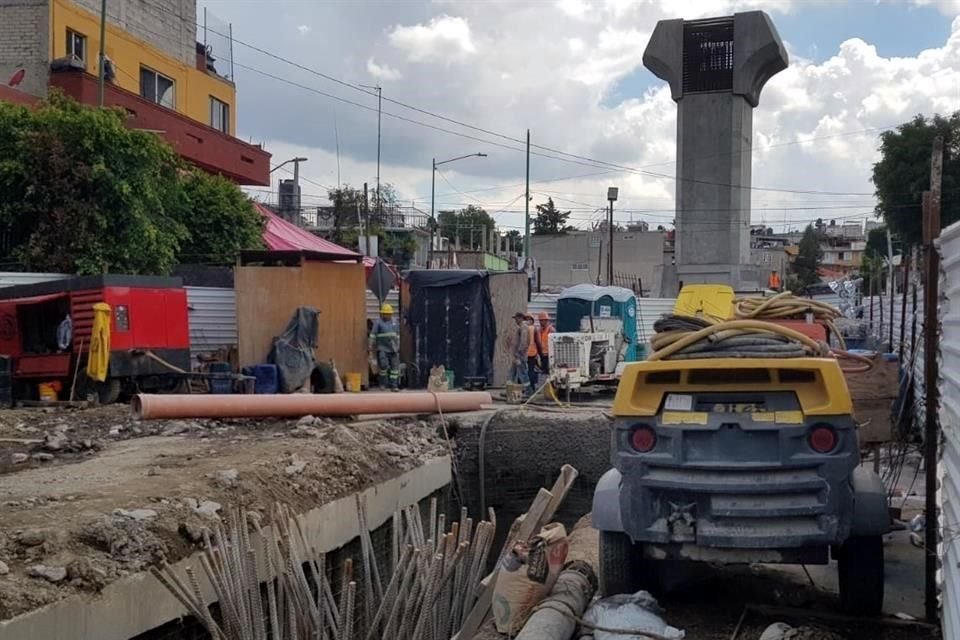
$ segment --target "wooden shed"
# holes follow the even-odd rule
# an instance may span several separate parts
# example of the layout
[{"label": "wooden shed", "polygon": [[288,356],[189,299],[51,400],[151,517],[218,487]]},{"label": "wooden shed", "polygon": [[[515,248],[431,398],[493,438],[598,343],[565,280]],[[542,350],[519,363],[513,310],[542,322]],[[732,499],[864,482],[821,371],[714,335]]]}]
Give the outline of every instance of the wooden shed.
[{"label": "wooden shed", "polygon": [[352,254],[345,261],[343,255],[308,251],[258,251],[243,253],[235,274],[236,306],[240,366],[247,366],[265,362],[271,348],[273,339],[283,331],[298,307],[309,306],[320,311],[317,360],[325,362],[333,358],[341,375],[350,372],[362,373],[364,385],[368,380],[365,275],[359,254]]}]

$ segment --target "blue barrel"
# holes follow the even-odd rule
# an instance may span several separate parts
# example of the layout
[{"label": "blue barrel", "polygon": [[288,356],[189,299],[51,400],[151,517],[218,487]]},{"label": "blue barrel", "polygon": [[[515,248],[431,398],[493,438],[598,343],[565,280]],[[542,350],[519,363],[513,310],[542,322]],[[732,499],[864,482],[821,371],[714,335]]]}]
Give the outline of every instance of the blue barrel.
[{"label": "blue barrel", "polygon": [[260,364],[252,367],[252,374],[255,379],[255,394],[274,394],[278,393],[279,387],[278,367],[274,364]]},{"label": "blue barrel", "polygon": [[210,381],[210,390],[212,394],[233,394],[233,382],[232,370],[230,364],[217,362],[210,365],[210,371],[212,375]]}]

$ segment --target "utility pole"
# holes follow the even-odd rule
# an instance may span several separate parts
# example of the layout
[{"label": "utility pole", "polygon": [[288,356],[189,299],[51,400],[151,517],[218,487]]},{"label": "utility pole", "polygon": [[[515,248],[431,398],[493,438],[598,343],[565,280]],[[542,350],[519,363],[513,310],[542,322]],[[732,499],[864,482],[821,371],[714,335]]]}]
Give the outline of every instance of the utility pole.
[{"label": "utility pole", "polygon": [[614,223],[613,219],[614,203],[618,197],[618,187],[609,187],[607,196],[609,205],[608,214],[608,236],[607,259],[607,286],[613,286],[614,276],[613,259]]},{"label": "utility pole", "polygon": [[889,329],[888,352],[893,352],[894,324],[894,303],[896,288],[894,280],[893,247],[892,239],[889,227],[887,227],[886,232],[888,259],[889,300],[890,307],[889,310],[889,316],[890,324]]},{"label": "utility pole", "polygon": [[376,181],[377,213],[378,217],[382,217],[382,198],[380,188],[381,143],[382,98],[382,86],[358,85],[364,88],[373,90],[377,92],[378,101],[377,116],[378,114],[377,129],[377,158]]},{"label": "utility pole", "polygon": [[527,128],[526,137],[526,178],[525,201],[525,222],[524,251],[525,267],[529,264],[530,256],[530,213],[529,209],[530,197],[530,130]]},{"label": "utility pole", "polygon": [[925,614],[928,622],[935,623],[938,617],[938,605],[936,576],[938,559],[939,517],[937,503],[937,463],[939,432],[938,412],[940,404],[938,381],[938,327],[938,304],[939,256],[935,243],[940,231],[943,138],[938,137],[934,139],[931,163],[931,180],[930,191],[923,193],[923,239],[926,256],[926,277],[924,296],[924,388],[926,396],[924,442],[926,528],[925,533]]},{"label": "utility pole", "polygon": [[106,12],[106,8],[107,0],[101,0],[100,25],[99,59],[98,68],[98,106],[102,108],[104,105],[105,81],[105,62],[106,58],[105,49],[106,23],[107,19]]},{"label": "utility pole", "polygon": [[432,268],[432,260],[434,251],[435,239],[435,232],[437,225],[435,217],[435,186],[436,164],[436,159],[432,158],[431,185],[431,203],[430,226],[430,244],[428,252],[428,260],[427,269]]},{"label": "utility pole", "polygon": [[366,182],[364,184],[364,226],[366,231],[364,235],[365,241],[365,255],[370,256],[370,234],[369,211],[368,186]]}]

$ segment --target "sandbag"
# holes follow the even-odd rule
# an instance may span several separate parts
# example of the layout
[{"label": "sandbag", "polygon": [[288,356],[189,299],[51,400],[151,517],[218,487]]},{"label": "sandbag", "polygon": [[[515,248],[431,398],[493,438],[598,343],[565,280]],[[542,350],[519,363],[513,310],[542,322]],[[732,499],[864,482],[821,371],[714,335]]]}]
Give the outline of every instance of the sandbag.
[{"label": "sandbag", "polygon": [[274,339],[268,362],[278,366],[280,389],[282,393],[292,393],[303,387],[310,377],[315,365],[315,353],[318,337],[318,311],[311,307],[298,307],[284,332]]},{"label": "sandbag", "polygon": [[664,613],[653,596],[644,590],[633,594],[621,594],[608,597],[595,602],[586,612],[583,617],[587,628],[594,626],[612,629],[637,631],[637,634],[614,633],[598,629],[594,631],[594,640],[648,640],[642,632],[653,633],[664,638],[680,640],[685,637],[685,632],[666,623],[661,616]]},{"label": "sandbag", "polygon": [[538,535],[530,540],[516,543],[500,564],[493,595],[492,610],[497,629],[500,633],[515,634],[522,628],[534,607],[550,593],[565,563],[568,549],[568,541],[564,525],[553,522],[543,527]]}]

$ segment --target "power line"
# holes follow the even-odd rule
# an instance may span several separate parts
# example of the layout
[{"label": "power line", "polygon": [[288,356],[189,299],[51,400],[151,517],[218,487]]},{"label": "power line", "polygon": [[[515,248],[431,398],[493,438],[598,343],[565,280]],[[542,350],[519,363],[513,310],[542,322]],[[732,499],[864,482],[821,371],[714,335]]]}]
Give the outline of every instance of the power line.
[{"label": "power line", "polygon": [[[530,154],[555,160],[599,168],[611,168],[619,171],[663,179],[709,185],[752,190],[800,194],[851,195],[859,195],[872,196],[872,193],[855,192],[842,192],[749,186],[688,178],[644,170],[638,167],[632,167],[567,152],[542,145],[532,144],[531,146],[563,157],[535,152]],[[373,93],[353,84],[278,55],[247,42],[233,38],[236,43],[312,74],[373,97]],[[384,100],[410,110],[466,128],[511,142],[522,144],[525,142],[518,138],[473,125],[387,97]],[[393,114],[383,114],[455,135],[520,152],[524,150],[445,129]],[[854,132],[847,132],[818,137],[818,139],[876,131],[881,128],[872,128]],[[372,110],[371,107],[316,90],[323,95]],[[233,62],[236,66],[267,75],[279,80],[285,80],[277,76]],[[771,148],[806,143],[813,139],[809,139],[771,145]]]}]

